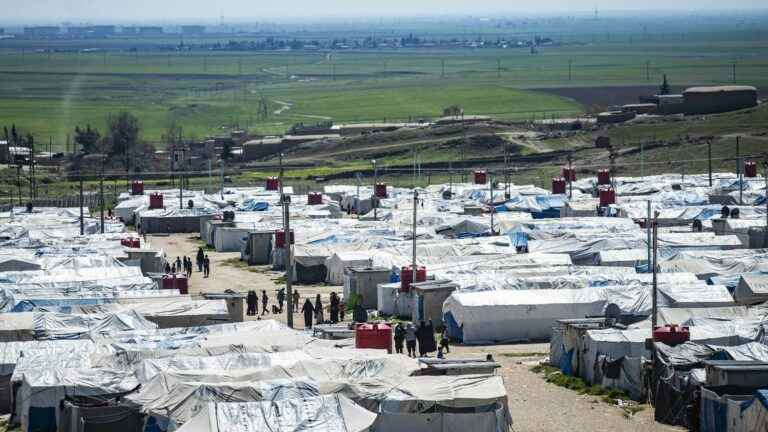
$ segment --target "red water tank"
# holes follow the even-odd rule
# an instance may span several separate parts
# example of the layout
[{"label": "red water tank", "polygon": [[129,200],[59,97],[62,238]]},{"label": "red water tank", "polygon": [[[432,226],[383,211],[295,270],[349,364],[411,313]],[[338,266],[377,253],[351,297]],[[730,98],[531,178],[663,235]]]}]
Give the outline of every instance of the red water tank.
[{"label": "red water tank", "polygon": [[127,247],[130,248],[140,248],[140,238],[133,238],[127,237],[129,238],[123,238],[120,240],[121,246]]},{"label": "red water tank", "polygon": [[387,188],[387,184],[385,183],[376,183],[374,189],[374,193],[377,198],[386,198],[388,197]]},{"label": "red water tank", "polygon": [[562,173],[562,177],[566,179],[567,182],[570,177],[570,181],[576,181],[576,172],[574,168],[563,167],[561,173]]},{"label": "red water tank", "polygon": [[611,172],[607,169],[601,169],[598,173],[597,175],[598,185],[607,185],[611,184],[610,173]]},{"label": "red water tank", "polygon": [[144,186],[142,181],[138,180],[133,180],[131,183],[131,195],[143,195],[144,193]]},{"label": "red water tank", "polygon": [[175,282],[175,288],[179,290],[179,293],[184,295],[188,294],[188,280],[186,276],[182,274],[183,275],[176,275]]},{"label": "red water tank", "polygon": [[[412,266],[405,266],[401,267],[401,271],[400,275],[401,285],[400,292],[408,292],[413,281],[413,270]],[[423,282],[427,280],[427,275],[426,268],[422,266],[418,266],[416,273],[416,283]]]},{"label": "red water tank", "polygon": [[279,179],[276,177],[268,177],[266,181],[266,190],[269,191],[275,191],[279,190]]},{"label": "red water tank", "polygon": [[[283,248],[285,245],[285,234],[284,230],[280,229],[275,231],[275,248]],[[291,239],[291,244],[295,244],[294,230],[291,230],[290,241]]]},{"label": "red water tank", "polygon": [[487,171],[483,170],[478,170],[474,171],[474,183],[478,185],[483,185],[487,183]]},{"label": "red water tank", "polygon": [[162,277],[162,289],[175,289],[175,275],[171,274],[167,274]]},{"label": "red water tank", "polygon": [[744,168],[745,172],[745,177],[749,178],[753,178],[757,177],[757,166],[755,162],[753,161],[746,161],[745,164]]},{"label": "red water tank", "polygon": [[607,207],[612,204],[615,204],[616,200],[615,191],[613,188],[605,188],[599,190],[599,197],[600,207]]},{"label": "red water tank", "polygon": [[671,346],[683,343],[690,340],[690,336],[689,327],[685,326],[669,325],[664,325],[666,326],[655,327],[653,331],[653,337],[654,341],[664,343]]},{"label": "red water tank", "polygon": [[163,195],[159,193],[152,193],[149,197],[149,208],[152,209],[160,209],[164,208],[163,197]]},{"label": "red water tank", "polygon": [[320,205],[323,203],[322,194],[318,192],[310,192],[308,195],[308,205]]},{"label": "red water tank", "polygon": [[370,324],[364,323],[358,325],[355,330],[355,347],[359,349],[386,349],[388,353],[392,354],[392,343],[393,339],[392,334],[392,327],[387,324]]},{"label": "red water tank", "polygon": [[566,181],[563,177],[557,177],[552,179],[552,193],[555,194],[565,194],[566,192]]}]

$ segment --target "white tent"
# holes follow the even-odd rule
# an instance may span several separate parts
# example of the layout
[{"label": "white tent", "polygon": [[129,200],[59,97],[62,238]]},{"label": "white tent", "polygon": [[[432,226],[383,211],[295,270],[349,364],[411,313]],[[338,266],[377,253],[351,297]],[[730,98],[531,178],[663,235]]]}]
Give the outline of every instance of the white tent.
[{"label": "white tent", "polygon": [[768,300],[768,274],[745,274],[741,276],[733,295],[737,303],[747,305],[762,303]]},{"label": "white tent", "polygon": [[374,250],[369,252],[339,252],[335,253],[326,260],[326,265],[328,272],[326,282],[333,285],[342,285],[344,282],[344,270],[351,267],[370,267]]},{"label": "white tent", "polygon": [[366,410],[345,397],[340,395],[324,395],[310,398],[241,403],[211,403],[190,421],[177,430],[181,432],[231,432],[254,431],[294,432],[366,432],[376,419],[376,414]]}]

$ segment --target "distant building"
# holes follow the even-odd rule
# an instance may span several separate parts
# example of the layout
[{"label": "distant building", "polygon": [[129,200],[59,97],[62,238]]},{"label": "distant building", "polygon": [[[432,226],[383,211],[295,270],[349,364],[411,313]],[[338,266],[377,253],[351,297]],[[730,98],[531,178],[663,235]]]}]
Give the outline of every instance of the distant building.
[{"label": "distant building", "polygon": [[60,35],[60,30],[58,26],[35,26],[33,27],[24,27],[23,34],[28,37],[51,37]]},{"label": "distant building", "polygon": [[758,101],[758,93],[756,88],[751,86],[714,86],[710,87],[695,87],[686,89],[683,93],[686,114],[706,114],[727,112],[756,106]]},{"label": "distant building", "polygon": [[201,35],[205,33],[205,31],[206,27],[201,25],[184,25],[182,26],[181,27],[181,33],[184,35]]},{"label": "distant building", "polygon": [[112,25],[99,25],[95,26],[78,26],[68,27],[67,34],[74,37],[104,37],[113,36],[116,32],[116,27]]},{"label": "distant building", "polygon": [[143,27],[138,27],[138,34],[142,36],[160,36],[164,34],[163,28],[162,27],[154,26],[141,26]]},{"label": "distant building", "polygon": [[121,27],[121,33],[124,35],[134,35],[138,33],[138,28],[134,26],[125,26]]}]

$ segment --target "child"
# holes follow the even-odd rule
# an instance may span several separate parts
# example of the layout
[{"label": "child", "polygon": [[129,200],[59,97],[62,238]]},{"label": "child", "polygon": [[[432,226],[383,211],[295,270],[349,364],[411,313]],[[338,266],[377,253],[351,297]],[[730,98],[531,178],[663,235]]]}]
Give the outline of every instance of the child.
[{"label": "child", "polygon": [[445,326],[444,325],[441,333],[440,346],[439,348],[443,350],[447,353],[450,353],[449,344],[449,340],[447,335],[447,331]]}]

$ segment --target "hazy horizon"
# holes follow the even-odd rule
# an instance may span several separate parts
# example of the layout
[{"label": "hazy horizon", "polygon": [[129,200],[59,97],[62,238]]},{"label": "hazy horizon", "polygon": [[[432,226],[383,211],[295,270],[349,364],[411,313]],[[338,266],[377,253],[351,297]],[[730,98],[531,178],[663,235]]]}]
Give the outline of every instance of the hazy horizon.
[{"label": "hazy horizon", "polygon": [[597,0],[593,1],[541,0],[533,5],[529,3],[488,0],[481,5],[469,4],[462,0],[424,0],[417,2],[402,0],[391,0],[385,3],[361,5],[359,1],[345,0],[334,0],[322,4],[309,0],[290,0],[262,5],[244,0],[228,0],[208,1],[204,0],[164,1],[135,0],[130,2],[111,0],[31,0],[23,3],[0,0],[12,14],[5,15],[0,21],[8,23],[21,24],[64,22],[104,22],[119,23],[144,21],[161,22],[184,22],[217,23],[222,19],[231,22],[298,19],[303,21],[315,19],[344,18],[387,18],[467,16],[497,18],[514,15],[580,15],[593,14],[596,7],[602,14],[614,14],[643,11],[650,13],[666,12],[671,13],[738,12],[753,10],[766,10],[765,0],[731,0],[725,8],[721,1],[711,0],[647,0],[641,3],[622,1]]}]

